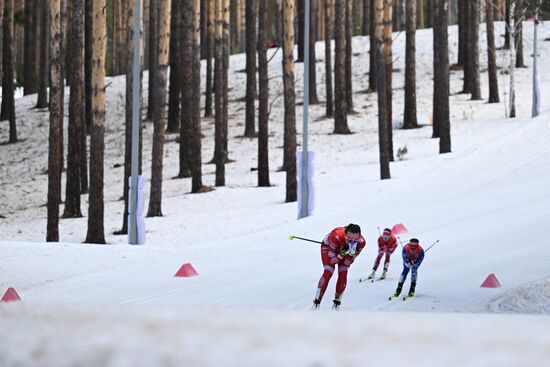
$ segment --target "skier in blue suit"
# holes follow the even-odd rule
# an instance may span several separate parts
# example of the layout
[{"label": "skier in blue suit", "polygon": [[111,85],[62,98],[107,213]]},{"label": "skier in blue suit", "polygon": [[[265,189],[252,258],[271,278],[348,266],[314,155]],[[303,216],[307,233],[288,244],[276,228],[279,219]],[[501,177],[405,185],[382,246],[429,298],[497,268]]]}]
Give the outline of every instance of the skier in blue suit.
[{"label": "skier in blue suit", "polygon": [[413,238],[403,247],[402,254],[404,265],[403,272],[402,270],[397,288],[393,296],[395,297],[399,296],[402,290],[403,285],[408,275],[409,271],[411,271],[411,282],[410,289],[408,295],[410,297],[414,296],[417,278],[417,272],[424,258],[424,251],[420,245],[418,239]]}]

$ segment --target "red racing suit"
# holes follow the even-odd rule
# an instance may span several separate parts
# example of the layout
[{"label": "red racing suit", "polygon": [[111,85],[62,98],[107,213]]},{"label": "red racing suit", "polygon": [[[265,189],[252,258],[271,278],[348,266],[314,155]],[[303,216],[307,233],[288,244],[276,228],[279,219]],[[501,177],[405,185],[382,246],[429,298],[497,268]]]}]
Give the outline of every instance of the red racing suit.
[{"label": "red racing suit", "polygon": [[384,254],[386,254],[384,264],[384,269],[386,272],[389,266],[391,254],[394,252],[397,247],[397,241],[396,237],[392,234],[388,240],[384,240],[383,236],[378,237],[378,254],[373,267],[373,270],[376,271]]},{"label": "red racing suit", "polygon": [[323,240],[321,246],[321,257],[324,268],[324,271],[319,281],[316,297],[317,300],[321,301],[323,297],[329,282],[335,270],[335,266],[338,265],[338,278],[336,288],[335,299],[339,301],[346,287],[348,269],[367,244],[362,235],[354,244],[346,240],[345,227],[337,227],[330,232]]}]

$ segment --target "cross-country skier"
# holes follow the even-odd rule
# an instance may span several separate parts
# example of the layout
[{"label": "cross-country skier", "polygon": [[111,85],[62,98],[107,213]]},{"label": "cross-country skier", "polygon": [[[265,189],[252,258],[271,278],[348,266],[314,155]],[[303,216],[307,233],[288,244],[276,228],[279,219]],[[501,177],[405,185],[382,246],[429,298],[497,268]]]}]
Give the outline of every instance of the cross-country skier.
[{"label": "cross-country skier", "polygon": [[367,279],[373,279],[377,270],[381,260],[385,253],[385,259],[384,263],[383,272],[380,279],[385,279],[390,262],[390,257],[397,247],[397,241],[396,237],[392,233],[391,229],[385,228],[382,234],[378,239],[378,254],[373,265],[372,272]]},{"label": "cross-country skier", "polygon": [[415,238],[411,238],[409,242],[404,247],[402,251],[402,255],[404,263],[404,267],[400,277],[398,285],[393,297],[397,297],[400,295],[404,283],[410,270],[411,272],[411,283],[409,292],[408,297],[414,296],[417,279],[417,272],[424,258],[424,251],[420,245],[419,240]]},{"label": "cross-country skier", "polygon": [[338,265],[338,278],[336,286],[335,298],[333,302],[333,308],[338,309],[341,303],[341,299],[346,286],[348,269],[365,246],[366,242],[362,236],[360,226],[356,224],[349,224],[348,226],[335,228],[323,239],[321,246],[321,255],[324,271],[319,281],[313,307],[318,308],[331,278],[335,270],[335,266]]}]

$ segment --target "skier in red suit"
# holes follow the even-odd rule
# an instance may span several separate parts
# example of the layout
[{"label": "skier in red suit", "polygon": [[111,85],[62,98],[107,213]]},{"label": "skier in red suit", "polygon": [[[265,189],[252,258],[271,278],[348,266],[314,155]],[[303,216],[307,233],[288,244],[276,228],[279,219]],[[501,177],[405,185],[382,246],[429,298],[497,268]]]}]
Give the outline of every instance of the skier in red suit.
[{"label": "skier in red suit", "polygon": [[343,293],[346,287],[348,270],[351,265],[364,248],[366,243],[361,233],[359,225],[355,224],[349,224],[348,226],[335,228],[323,239],[321,246],[321,255],[324,271],[319,281],[313,307],[318,308],[323,297],[329,282],[335,270],[336,265],[338,265],[338,278],[336,286],[335,298],[333,302],[333,308],[339,308]]},{"label": "skier in red suit", "polygon": [[372,272],[367,279],[373,279],[383,256],[385,255],[385,259],[384,263],[383,272],[380,279],[385,279],[390,262],[390,257],[397,247],[397,241],[396,237],[392,233],[390,228],[384,228],[382,235],[378,239],[378,254],[374,264]]}]

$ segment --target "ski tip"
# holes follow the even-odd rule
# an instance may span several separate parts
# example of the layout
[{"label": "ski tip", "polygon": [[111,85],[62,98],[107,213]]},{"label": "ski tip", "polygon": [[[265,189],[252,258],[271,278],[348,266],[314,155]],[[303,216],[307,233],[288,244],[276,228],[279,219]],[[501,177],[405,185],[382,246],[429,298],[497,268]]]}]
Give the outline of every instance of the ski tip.
[{"label": "ski tip", "polygon": [[289,237],[289,240],[293,240],[294,238],[293,234],[292,236],[291,234]]}]

